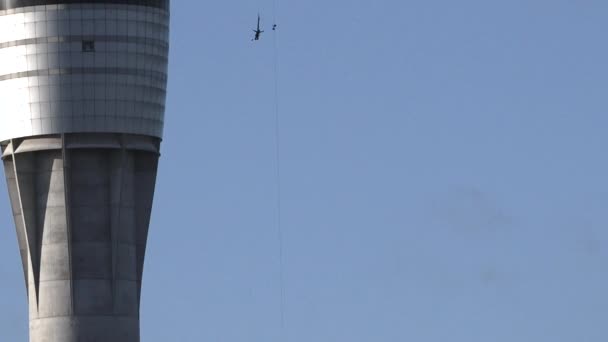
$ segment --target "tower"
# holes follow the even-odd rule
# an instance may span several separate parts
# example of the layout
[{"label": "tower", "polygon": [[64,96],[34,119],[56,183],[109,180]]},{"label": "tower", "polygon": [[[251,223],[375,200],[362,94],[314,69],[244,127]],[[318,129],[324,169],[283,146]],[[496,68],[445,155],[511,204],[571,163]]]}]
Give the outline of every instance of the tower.
[{"label": "tower", "polygon": [[139,342],[139,309],[144,258],[162,134],[166,91],[169,41],[169,0],[0,0],[0,146],[28,295],[31,342]]}]

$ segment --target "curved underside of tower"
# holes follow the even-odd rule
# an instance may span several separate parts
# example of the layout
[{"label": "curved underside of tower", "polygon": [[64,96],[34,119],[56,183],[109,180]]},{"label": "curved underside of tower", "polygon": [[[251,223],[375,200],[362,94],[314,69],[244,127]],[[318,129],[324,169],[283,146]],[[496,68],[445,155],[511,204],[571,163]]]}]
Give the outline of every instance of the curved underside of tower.
[{"label": "curved underside of tower", "polygon": [[22,261],[29,303],[31,342],[96,342],[107,341],[126,342],[139,341],[139,309],[144,258],[162,134],[166,92],[169,39],[169,0],[108,0],[104,1],[56,0],[0,0],[0,146]]}]

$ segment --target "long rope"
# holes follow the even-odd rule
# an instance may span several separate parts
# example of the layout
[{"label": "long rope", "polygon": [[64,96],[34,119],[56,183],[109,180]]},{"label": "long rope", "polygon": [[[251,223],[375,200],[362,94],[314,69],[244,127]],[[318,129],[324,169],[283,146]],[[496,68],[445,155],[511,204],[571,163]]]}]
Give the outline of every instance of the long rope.
[{"label": "long rope", "polygon": [[284,255],[284,245],[282,209],[281,164],[281,138],[281,126],[279,106],[279,94],[278,90],[279,86],[278,75],[278,34],[276,29],[277,21],[277,0],[273,0],[273,34],[274,66],[274,96],[275,104],[274,108],[275,112],[275,148],[276,182],[277,214],[277,235],[279,246],[279,265],[280,299],[280,341],[286,341],[285,316],[285,308],[286,304],[285,295]]}]

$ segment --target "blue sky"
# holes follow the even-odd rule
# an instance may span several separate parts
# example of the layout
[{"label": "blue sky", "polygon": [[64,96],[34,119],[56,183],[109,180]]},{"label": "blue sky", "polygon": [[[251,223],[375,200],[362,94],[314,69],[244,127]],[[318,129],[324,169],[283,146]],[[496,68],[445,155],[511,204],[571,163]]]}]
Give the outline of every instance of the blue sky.
[{"label": "blue sky", "polygon": [[[286,1],[278,0],[278,32],[271,33],[272,1],[173,1],[170,79],[164,142],[145,269],[142,313],[142,340],[147,342],[178,341],[340,342],[399,341],[438,342],[602,342],[608,340],[608,229],[608,162],[604,152],[608,142],[608,44],[608,2],[596,0],[426,1]],[[27,308],[17,246],[5,183],[0,184],[0,280],[0,333],[9,341],[27,340]],[[273,44],[276,33],[278,52],[286,318],[284,337],[280,334],[278,250],[276,225]],[[258,43],[249,41],[258,10],[262,15],[266,32]]]}]

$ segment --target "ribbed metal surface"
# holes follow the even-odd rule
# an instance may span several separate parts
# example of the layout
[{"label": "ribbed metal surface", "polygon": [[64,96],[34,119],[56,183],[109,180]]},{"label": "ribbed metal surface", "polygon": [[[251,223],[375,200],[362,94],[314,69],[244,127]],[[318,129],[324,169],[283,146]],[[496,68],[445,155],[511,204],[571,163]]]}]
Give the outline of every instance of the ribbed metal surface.
[{"label": "ribbed metal surface", "polygon": [[169,0],[0,0],[0,10],[14,9],[23,7],[47,5],[66,4],[94,3],[117,4],[147,6],[169,10]]},{"label": "ribbed metal surface", "polygon": [[[60,5],[47,5],[60,2],[46,1],[47,6],[25,7],[0,11],[0,142],[17,137],[78,132],[112,132],[138,134],[161,137],[165,105],[169,40],[169,12],[163,5],[154,6],[164,1],[149,1],[139,1],[93,1],[62,1]],[[33,3],[37,1],[4,1],[4,7]]]}]

